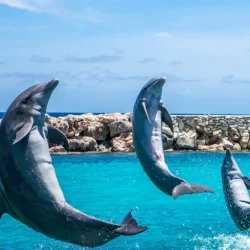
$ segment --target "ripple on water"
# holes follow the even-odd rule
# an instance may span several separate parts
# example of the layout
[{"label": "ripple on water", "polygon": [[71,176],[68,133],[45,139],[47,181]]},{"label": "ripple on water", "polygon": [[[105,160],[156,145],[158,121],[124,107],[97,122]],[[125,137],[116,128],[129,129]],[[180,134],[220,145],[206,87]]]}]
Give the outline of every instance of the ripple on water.
[{"label": "ripple on water", "polygon": [[[238,231],[228,213],[224,199],[221,180],[221,169],[224,153],[175,152],[166,154],[166,159],[171,171],[191,183],[199,183],[207,186],[214,190],[216,194],[202,194],[181,196],[176,200],[157,189],[146,175],[134,154],[69,155],[53,156],[53,163],[61,186],[68,202],[81,211],[104,220],[119,223],[131,208],[135,208],[133,214],[139,224],[148,227],[147,231],[132,237],[120,237],[98,248],[103,250],[108,249],[116,250],[141,249],[185,249],[190,250],[197,249],[250,249],[250,239],[248,231],[242,232]],[[0,228],[0,249],[54,249],[67,249],[71,250],[86,249],[51,239],[32,230],[5,214],[1,219]],[[250,176],[250,154],[236,153],[234,155],[244,175]]]}]

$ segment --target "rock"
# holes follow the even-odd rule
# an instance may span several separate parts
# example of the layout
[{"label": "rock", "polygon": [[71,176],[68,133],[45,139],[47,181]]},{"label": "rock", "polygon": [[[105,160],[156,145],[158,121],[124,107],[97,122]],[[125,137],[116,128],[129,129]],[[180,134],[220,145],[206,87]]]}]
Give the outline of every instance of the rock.
[{"label": "rock", "polygon": [[249,140],[249,135],[248,131],[245,131],[245,132],[241,134],[240,141],[240,145],[242,149],[247,149]]},{"label": "rock", "polygon": [[198,145],[197,149],[202,151],[206,151],[209,150],[209,146],[205,145]]},{"label": "rock", "polygon": [[199,139],[195,140],[195,142],[196,146],[202,145],[200,146],[202,146],[206,144],[206,141],[204,139],[198,140]]},{"label": "rock", "polygon": [[179,137],[176,142],[176,148],[181,149],[195,149],[196,147],[195,143],[195,139],[190,137],[191,136],[187,135],[189,134],[184,132],[180,134]]},{"label": "rock", "polygon": [[214,131],[213,131],[211,136],[209,138],[209,143],[212,144],[216,143],[216,141],[219,141],[217,140],[222,138],[222,131],[220,130],[216,130]]},{"label": "rock", "polygon": [[67,153],[65,149],[61,146],[55,146],[50,148],[50,153]]},{"label": "rock", "polygon": [[102,152],[111,152],[111,144],[109,142],[105,141],[104,141],[98,145],[97,150],[97,151]]},{"label": "rock", "polygon": [[92,122],[99,121],[99,120],[98,116],[94,115],[90,113],[88,114],[84,114],[77,117],[75,118],[79,121]]},{"label": "rock", "polygon": [[179,124],[179,131],[182,132],[184,128],[184,124],[183,121],[180,121]]},{"label": "rock", "polygon": [[243,133],[245,133],[246,129],[245,127],[238,127],[238,130],[241,136]]},{"label": "rock", "polygon": [[88,126],[90,126],[90,122],[89,121],[85,121],[81,120],[82,121],[75,121],[74,132],[75,136],[84,135],[88,129]]},{"label": "rock", "polygon": [[168,135],[166,136],[173,138],[171,137],[175,137],[174,136],[170,128],[164,124],[163,123],[162,132],[163,134]]},{"label": "rock", "polygon": [[239,143],[235,143],[233,146],[233,150],[238,151],[242,150],[241,149],[241,147]]},{"label": "rock", "polygon": [[192,129],[194,129],[196,127],[196,123],[194,118],[192,117],[188,117],[186,120],[186,124]]},{"label": "rock", "polygon": [[231,142],[225,138],[223,138],[222,141],[222,145],[225,150],[228,148],[231,149],[233,149],[234,146],[232,142]]},{"label": "rock", "polygon": [[70,149],[70,151],[75,152],[81,152],[92,151],[96,151],[97,147],[97,143],[95,139],[91,137],[85,136],[81,137],[83,138],[77,139],[69,139]]},{"label": "rock", "polygon": [[56,128],[60,130],[67,136],[68,136],[69,132],[69,125],[67,121],[63,118],[58,118],[52,117],[48,115],[46,117],[46,122]]},{"label": "rock", "polygon": [[115,121],[117,122],[112,122],[110,125],[110,133],[111,137],[114,137],[119,135],[123,133],[128,133],[132,132],[132,123],[131,123],[127,121]]},{"label": "rock", "polygon": [[91,122],[87,128],[83,135],[85,136],[89,136],[94,138],[95,140],[102,141],[107,139],[109,133],[109,129],[108,125],[98,122]]},{"label": "rock", "polygon": [[233,127],[230,127],[228,131],[231,139],[233,142],[238,142],[240,138],[240,135],[237,129]]},{"label": "rock", "polygon": [[224,150],[223,146],[218,146],[217,149],[217,151],[224,151]]},{"label": "rock", "polygon": [[195,128],[197,133],[203,134],[207,133],[207,128],[206,130],[205,124],[198,124]]},{"label": "rock", "polygon": [[114,137],[111,141],[112,148],[111,151],[114,152],[134,152],[134,148],[133,143],[132,133],[123,133],[118,137]]},{"label": "rock", "polygon": [[173,142],[173,136],[172,138],[167,136],[168,135],[162,134],[163,146],[164,150],[166,150],[172,148]]},{"label": "rock", "polygon": [[99,116],[98,114],[99,122],[106,124],[109,124],[115,121],[117,121],[117,116],[116,116],[113,114],[100,114]]},{"label": "rock", "polygon": [[217,131],[213,131],[212,135],[218,139],[220,139],[222,136],[222,131],[220,130],[215,130]]}]

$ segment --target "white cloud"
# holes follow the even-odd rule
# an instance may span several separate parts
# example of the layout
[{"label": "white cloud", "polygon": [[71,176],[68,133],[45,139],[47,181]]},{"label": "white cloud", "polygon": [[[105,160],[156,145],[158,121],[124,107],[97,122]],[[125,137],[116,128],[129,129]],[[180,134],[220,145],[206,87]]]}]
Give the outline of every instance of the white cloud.
[{"label": "white cloud", "polygon": [[92,23],[103,23],[103,21],[104,15],[91,8],[87,8],[75,10],[70,9],[63,6],[63,1],[61,0],[0,0],[0,4],[6,5],[12,8],[15,8],[24,10],[32,12],[43,13],[49,14],[58,17],[56,18],[67,20],[65,21],[75,23],[77,24],[78,21],[86,21]]},{"label": "white cloud", "polygon": [[0,0],[0,4],[3,4],[13,8],[16,8],[25,10],[33,12],[41,12],[50,13],[50,8],[56,4],[57,2],[54,0],[14,0]]}]

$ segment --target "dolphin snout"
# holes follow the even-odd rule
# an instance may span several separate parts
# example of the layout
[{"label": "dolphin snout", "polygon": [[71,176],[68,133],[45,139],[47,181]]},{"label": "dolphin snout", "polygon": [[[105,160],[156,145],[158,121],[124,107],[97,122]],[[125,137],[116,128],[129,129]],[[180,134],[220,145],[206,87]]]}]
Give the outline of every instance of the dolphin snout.
[{"label": "dolphin snout", "polygon": [[46,90],[49,89],[53,90],[57,87],[59,83],[59,79],[58,78],[54,78],[56,79],[53,79],[49,82],[47,83],[45,88]]},{"label": "dolphin snout", "polygon": [[167,82],[167,78],[165,77],[161,77],[163,78],[159,78],[157,82],[157,84],[163,84],[161,85],[165,84],[166,80]]},{"label": "dolphin snout", "polygon": [[226,150],[226,156],[231,156],[232,154],[231,155],[231,151],[228,147]]}]

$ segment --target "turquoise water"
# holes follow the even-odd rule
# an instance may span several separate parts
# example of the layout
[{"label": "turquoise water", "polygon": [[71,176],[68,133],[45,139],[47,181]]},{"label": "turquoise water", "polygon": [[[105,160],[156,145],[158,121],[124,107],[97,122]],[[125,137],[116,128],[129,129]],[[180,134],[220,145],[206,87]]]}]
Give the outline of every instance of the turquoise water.
[{"label": "turquoise water", "polygon": [[[222,191],[221,176],[221,166],[225,153],[214,153],[178,152],[165,154],[167,163],[174,174],[183,178],[190,182],[207,185],[215,191],[217,195],[209,194],[203,194],[182,196],[175,200],[158,190],[149,180],[134,154],[101,154],[53,156],[53,161],[60,184],[69,203],[87,214],[109,221],[119,223],[130,209],[134,208],[133,214],[140,225],[148,226],[148,230],[138,235],[130,237],[122,236],[96,249],[222,249],[250,249],[250,233],[237,230],[227,210]],[[50,239],[30,229],[5,214],[0,221],[0,249],[84,249],[69,244]],[[235,153],[234,155],[244,174],[250,176],[250,153]]]}]

